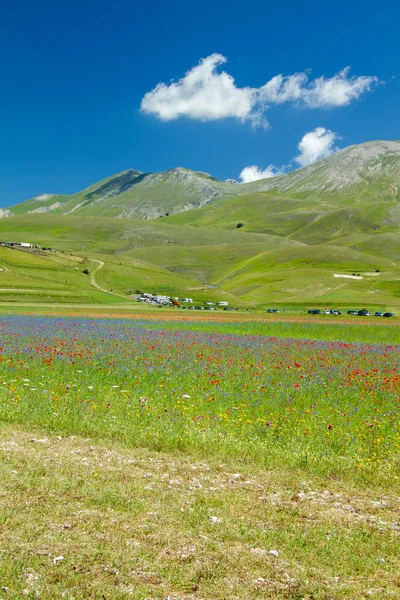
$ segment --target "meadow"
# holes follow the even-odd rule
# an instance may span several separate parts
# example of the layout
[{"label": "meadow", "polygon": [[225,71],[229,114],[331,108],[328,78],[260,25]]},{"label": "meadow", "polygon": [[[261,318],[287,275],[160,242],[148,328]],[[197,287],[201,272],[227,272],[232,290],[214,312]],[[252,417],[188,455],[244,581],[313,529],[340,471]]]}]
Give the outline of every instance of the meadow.
[{"label": "meadow", "polygon": [[400,348],[395,321],[352,320],[343,317],[333,322],[290,315],[270,318],[250,313],[191,314],[178,311],[140,310],[114,315],[110,309],[46,308],[47,315],[27,314],[33,309],[20,307],[19,314],[3,313],[0,323],[0,598],[126,599],[229,600],[261,598],[323,600],[399,598],[399,431]]},{"label": "meadow", "polygon": [[[331,473],[366,481],[392,481],[399,476],[399,346],[390,342],[380,343],[372,325],[365,341],[307,339],[288,335],[297,332],[296,323],[286,323],[285,335],[273,335],[274,325],[265,324],[263,334],[257,333],[255,323],[241,323],[241,333],[234,333],[235,323],[212,323],[212,330],[207,332],[207,324],[151,319],[114,319],[79,317],[56,318],[18,315],[2,317],[1,330],[2,347],[0,357],[1,402],[0,419],[9,423],[37,425],[51,431],[117,439],[130,446],[145,446],[154,450],[191,452],[199,456],[214,455],[219,458],[242,460],[262,466],[285,465],[301,466],[321,475]],[[315,330],[325,330],[329,339],[329,325],[318,325]],[[381,327],[384,332],[398,331],[396,327]],[[283,325],[275,323],[276,330]]]}]

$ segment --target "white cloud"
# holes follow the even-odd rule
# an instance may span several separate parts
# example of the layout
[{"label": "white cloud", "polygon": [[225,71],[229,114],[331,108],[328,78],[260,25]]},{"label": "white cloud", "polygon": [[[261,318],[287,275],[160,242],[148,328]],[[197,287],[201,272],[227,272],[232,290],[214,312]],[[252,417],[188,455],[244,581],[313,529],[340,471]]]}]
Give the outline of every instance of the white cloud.
[{"label": "white cloud", "polygon": [[359,98],[364,93],[370,90],[373,85],[379,83],[379,78],[371,76],[360,76],[362,77],[349,76],[350,67],[347,67],[331,78],[322,77],[315,79],[305,92],[304,101],[307,105],[313,108],[343,106],[349,105],[351,101]]},{"label": "white cloud", "polygon": [[240,173],[239,178],[242,183],[248,183],[256,181],[261,179],[265,179],[281,175],[285,173],[285,168],[278,168],[270,164],[266,169],[262,170],[257,166],[253,165],[244,168]]},{"label": "white cloud", "polygon": [[293,103],[310,108],[329,108],[349,105],[353,101],[358,99],[380,81],[374,76],[350,76],[348,66],[330,78],[323,76],[310,81],[308,73],[302,72],[287,76],[280,74],[275,76],[259,88],[247,87],[237,87],[234,78],[220,67],[228,61],[223,55],[215,53],[202,60],[179,80],[170,84],[160,83],[143,97],[140,108],[143,112],[156,115],[160,120],[168,121],[183,117],[207,121],[230,117],[244,121],[248,120],[256,124],[268,125],[264,113],[272,106],[287,103]]},{"label": "white cloud", "polygon": [[[309,165],[332,154],[338,150],[334,145],[335,141],[341,139],[338,134],[328,129],[321,127],[317,127],[316,129],[305,134],[298,144],[298,148],[300,152],[293,160],[302,167]],[[239,178],[242,183],[248,183],[263,179],[284,175],[293,167],[293,161],[290,164],[282,167],[277,167],[270,164],[264,171],[255,165],[246,167],[240,173]]]},{"label": "white cloud", "polygon": [[309,79],[305,73],[298,73],[290,76],[276,75],[264,85],[257,90],[257,100],[261,103],[266,103],[270,105],[275,104],[281,104],[287,102],[292,102],[301,100],[304,95],[305,91],[304,87]]},{"label": "white cloud", "polygon": [[309,165],[319,160],[328,156],[336,151],[334,144],[335,141],[341,137],[337,134],[323,127],[317,127],[316,129],[305,134],[298,144],[298,148],[301,153],[293,159],[302,167]]},{"label": "white cloud", "polygon": [[169,85],[160,83],[143,97],[141,107],[142,112],[156,114],[161,120],[168,121],[184,116],[205,121],[214,120],[226,117],[233,117],[244,120],[250,117],[254,107],[254,89],[245,87],[241,88],[236,87],[233,77],[224,71],[218,73],[217,68],[226,62],[226,58],[219,54],[214,54],[200,61],[199,65],[188,71],[184,77],[177,82]]}]

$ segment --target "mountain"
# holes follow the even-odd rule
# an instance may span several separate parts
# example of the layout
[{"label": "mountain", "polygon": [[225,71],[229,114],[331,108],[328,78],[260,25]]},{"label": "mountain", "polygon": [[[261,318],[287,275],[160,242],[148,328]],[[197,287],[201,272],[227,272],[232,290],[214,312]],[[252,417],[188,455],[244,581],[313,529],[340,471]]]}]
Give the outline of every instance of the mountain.
[{"label": "mountain", "polygon": [[3,216],[31,213],[45,213],[50,212],[55,214],[87,216],[107,216],[123,218],[137,218],[152,219],[202,206],[223,195],[226,196],[232,193],[232,189],[240,186],[220,181],[206,173],[193,171],[179,167],[164,172],[147,174],[134,170],[128,170],[103,180],[73,195],[63,195],[43,194],[20,204],[10,207]]},{"label": "mountain", "polygon": [[177,225],[191,225],[211,229],[232,229],[240,225],[243,230],[287,237],[310,245],[341,240],[347,245],[352,240],[356,243],[363,241],[354,236],[373,236],[391,234],[386,238],[387,253],[398,254],[396,238],[399,234],[400,220],[400,197],[398,192],[400,184],[400,142],[370,142],[347,148],[319,162],[286,175],[241,186],[246,193],[237,197],[223,198],[209,206],[168,217],[167,222]]},{"label": "mountain", "polygon": [[267,180],[262,180],[246,186],[246,191],[269,191],[273,190],[286,195],[294,195],[299,197],[310,196],[357,198],[361,201],[365,196],[377,200],[397,200],[400,183],[400,142],[394,141],[374,141],[348,147],[318,162],[283,176]]},{"label": "mountain", "polygon": [[206,173],[193,171],[181,167],[158,173],[145,173],[135,170],[128,170],[103,180],[77,193],[69,195],[43,194],[22,203],[0,211],[0,218],[20,214],[50,212],[55,214],[87,216],[107,216],[123,218],[136,218],[153,219],[211,205],[222,199],[233,198],[254,192],[269,192],[281,196],[312,200],[341,202],[350,200],[362,203],[367,199],[374,201],[398,202],[398,192],[400,184],[400,141],[375,141],[348,147],[316,163],[282,176],[258,181],[248,184],[239,184],[234,180],[220,181]]},{"label": "mountain", "polygon": [[[317,163],[280,177],[242,184],[232,181],[222,182],[205,173],[179,168],[152,175],[129,169],[73,195],[44,194],[3,211],[0,221],[0,239],[28,242],[54,250],[29,254],[7,248],[0,257],[0,298],[24,301],[37,297],[53,303],[63,294],[73,302],[123,302],[130,288],[192,297],[197,301],[224,299],[237,306],[264,306],[272,303],[281,306],[369,306],[373,310],[400,310],[400,205],[398,191],[400,180],[400,143],[379,141],[349,147]],[[103,291],[84,278],[83,265],[86,271],[96,269],[96,281]]]}]

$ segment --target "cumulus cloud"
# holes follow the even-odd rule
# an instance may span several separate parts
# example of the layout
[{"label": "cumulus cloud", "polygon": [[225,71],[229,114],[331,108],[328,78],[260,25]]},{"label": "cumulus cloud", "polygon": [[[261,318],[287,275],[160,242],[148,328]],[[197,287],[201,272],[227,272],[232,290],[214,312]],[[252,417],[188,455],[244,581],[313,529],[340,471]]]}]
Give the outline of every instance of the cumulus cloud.
[{"label": "cumulus cloud", "polygon": [[357,100],[379,82],[378,78],[373,76],[350,76],[350,67],[347,67],[329,79],[323,76],[309,82],[307,73],[299,73],[288,76],[278,75],[274,77],[257,91],[258,101],[270,104],[281,104],[287,102],[296,102],[310,108],[329,108],[349,105],[353,100]]},{"label": "cumulus cloud", "polygon": [[238,88],[235,84],[234,78],[224,71],[218,72],[218,67],[226,62],[226,58],[219,54],[214,54],[200,61],[199,65],[188,71],[184,77],[177,82],[169,85],[160,83],[143,97],[141,105],[141,111],[154,114],[164,122],[184,116],[205,121],[215,120],[226,117],[233,117],[244,120],[250,117],[254,108],[254,90],[246,87]]},{"label": "cumulus cloud", "polygon": [[270,105],[277,104],[282,104],[286,102],[294,102],[304,99],[305,93],[305,86],[309,80],[305,73],[298,73],[290,76],[283,76],[282,74],[275,76],[264,85],[257,90],[257,101],[260,103],[265,103]]},{"label": "cumulus cloud", "polygon": [[265,179],[281,175],[285,173],[285,168],[278,168],[273,165],[269,165],[266,169],[262,170],[258,166],[254,165],[243,168],[239,176],[242,183],[248,183],[256,181],[261,179]]},{"label": "cumulus cloud", "polygon": [[294,160],[302,167],[309,165],[319,160],[328,156],[338,150],[334,146],[334,142],[341,137],[332,131],[322,127],[317,127],[316,129],[310,132],[306,133],[300,141],[298,147],[300,154],[296,156]]},{"label": "cumulus cloud", "polygon": [[228,61],[223,55],[215,53],[201,60],[199,64],[188,71],[183,78],[170,84],[160,83],[143,97],[141,104],[142,112],[156,115],[160,120],[168,121],[183,117],[209,121],[230,117],[245,121],[266,125],[265,113],[271,106],[293,103],[310,108],[329,108],[349,105],[353,101],[358,99],[380,81],[374,76],[351,76],[349,66],[330,78],[323,76],[310,81],[308,73],[304,72],[285,76],[281,74],[275,76],[259,88],[237,86],[233,77],[220,67]]},{"label": "cumulus cloud", "polygon": [[323,127],[318,127],[312,131],[305,134],[300,141],[297,146],[300,153],[288,165],[281,167],[270,165],[264,170],[255,165],[246,167],[241,171],[239,178],[242,183],[247,183],[278,176],[283,175],[293,168],[293,161],[302,167],[309,165],[330,155],[339,150],[334,146],[334,142],[342,138],[336,133]]}]

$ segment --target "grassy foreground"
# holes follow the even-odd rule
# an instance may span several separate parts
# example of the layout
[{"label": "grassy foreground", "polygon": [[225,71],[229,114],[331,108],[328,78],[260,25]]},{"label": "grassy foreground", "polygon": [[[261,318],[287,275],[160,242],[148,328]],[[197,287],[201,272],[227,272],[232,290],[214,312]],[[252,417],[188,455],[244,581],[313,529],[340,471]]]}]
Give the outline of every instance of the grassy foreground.
[{"label": "grassy foreground", "polygon": [[114,443],[75,437],[45,436],[39,431],[3,426],[0,430],[0,537],[2,545],[0,568],[0,598],[63,598],[71,600],[131,598],[138,600],[173,598],[177,600],[274,598],[291,599],[398,598],[399,586],[398,520],[399,500],[393,492],[383,492],[375,488],[361,490],[339,481],[313,477],[301,470],[275,469],[257,469],[243,462],[234,466],[212,458],[200,461],[178,454],[169,454],[123,448]]},{"label": "grassy foreground", "polygon": [[203,315],[200,323],[181,313],[144,312],[122,318],[73,314],[69,316],[3,315],[0,321],[0,598],[66,598],[70,600],[127,598],[180,600],[270,598],[320,600],[400,597],[399,495],[399,359],[398,330],[393,321],[378,323],[304,321],[293,316],[269,321],[250,315]]}]

